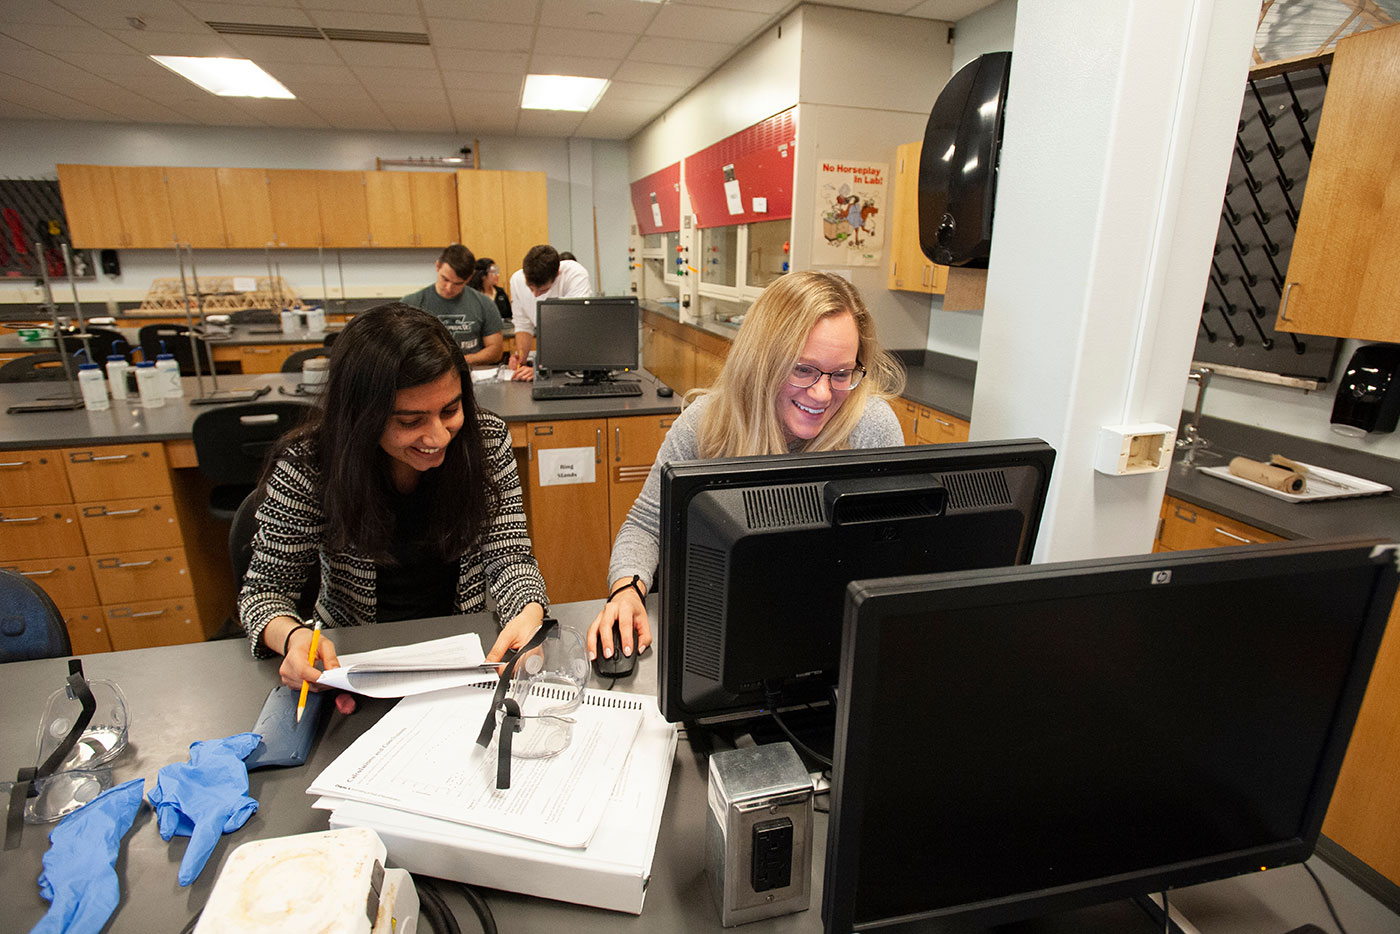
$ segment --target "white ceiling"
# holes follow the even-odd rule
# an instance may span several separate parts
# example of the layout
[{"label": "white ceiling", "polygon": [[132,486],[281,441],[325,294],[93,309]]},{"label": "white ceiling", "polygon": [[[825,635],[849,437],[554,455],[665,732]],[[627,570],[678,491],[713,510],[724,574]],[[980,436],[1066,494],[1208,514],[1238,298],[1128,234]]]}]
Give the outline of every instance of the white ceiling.
[{"label": "white ceiling", "polygon": [[[252,0],[0,0],[0,118],[203,125],[446,132],[469,134],[627,139],[797,4],[797,0]],[[298,97],[291,101],[218,98],[148,60],[150,54],[247,57],[274,75]],[[520,110],[519,101],[526,73],[569,74],[608,78],[612,85],[589,114]],[[954,22],[995,0],[827,0],[828,5]],[[208,23],[255,24],[317,30],[371,30],[427,36],[427,44],[222,33]]]}]

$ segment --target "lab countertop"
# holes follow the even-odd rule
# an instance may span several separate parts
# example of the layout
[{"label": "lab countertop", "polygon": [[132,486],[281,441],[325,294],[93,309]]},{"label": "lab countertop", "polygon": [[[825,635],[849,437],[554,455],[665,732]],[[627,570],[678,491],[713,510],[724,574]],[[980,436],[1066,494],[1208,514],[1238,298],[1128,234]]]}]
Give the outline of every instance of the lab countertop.
[{"label": "lab countertop", "polygon": [[[1363,452],[1206,416],[1200,420],[1200,433],[1211,445],[1197,455],[1195,467],[1183,464],[1184,452],[1178,452],[1168,475],[1167,494],[1290,539],[1372,535],[1400,540],[1400,496],[1395,492],[1373,496],[1299,503],[1288,502],[1198,471],[1196,467],[1226,466],[1235,455],[1266,461],[1274,454],[1378,482],[1400,490],[1400,461]],[[1189,420],[1189,414],[1183,414],[1183,427]]]}]

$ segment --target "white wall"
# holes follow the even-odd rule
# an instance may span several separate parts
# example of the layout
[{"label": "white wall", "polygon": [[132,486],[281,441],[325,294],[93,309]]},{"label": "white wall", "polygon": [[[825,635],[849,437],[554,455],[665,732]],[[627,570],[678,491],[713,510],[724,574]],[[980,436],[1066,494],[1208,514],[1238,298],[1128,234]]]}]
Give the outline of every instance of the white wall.
[{"label": "white wall", "polygon": [[[376,159],[450,155],[474,141],[454,135],[268,128],[222,128],[45,121],[0,121],[0,178],[55,178],[57,163],[135,165],[228,166],[372,171]],[[626,238],[630,212],[620,213],[614,205],[627,203],[626,145],[618,141],[493,137],[479,140],[482,168],[545,172],[547,179],[550,239],[561,249],[570,249],[593,270],[592,207],[598,204],[598,239],[605,286],[611,269],[614,291],[625,290]],[[337,294],[342,269],[349,296],[395,297],[428,284],[439,247],[419,250],[341,250],[338,270],[335,251],[325,251],[325,275],[332,295]],[[139,300],[153,278],[179,274],[173,250],[121,250],[122,275],[79,285],[83,299]],[[315,250],[285,249],[271,254],[284,278],[303,296],[321,297],[322,267]],[[200,275],[265,274],[268,260],[262,251],[200,250],[197,254]],[[34,301],[37,293],[31,282],[0,282],[0,301]]]}]

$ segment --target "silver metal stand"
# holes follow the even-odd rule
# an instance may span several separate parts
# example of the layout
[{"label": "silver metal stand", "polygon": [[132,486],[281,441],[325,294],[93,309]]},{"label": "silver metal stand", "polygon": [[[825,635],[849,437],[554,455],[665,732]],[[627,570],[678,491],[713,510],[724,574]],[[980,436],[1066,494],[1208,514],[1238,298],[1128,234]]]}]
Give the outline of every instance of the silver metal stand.
[{"label": "silver metal stand", "polygon": [[1199,450],[1210,447],[1210,442],[1200,435],[1199,428],[1204,396],[1213,372],[1212,368],[1201,366],[1189,371],[1188,380],[1197,383],[1198,389],[1192,420],[1178,438],[1176,444],[1177,448],[1190,448],[1180,462],[1188,466],[1194,463]]},{"label": "silver metal stand", "polygon": [[[8,407],[7,412],[14,414],[33,412],[72,410],[85,407],[76,381],[71,362],[64,350],[58,313],[54,297],[42,243],[34,242],[34,253],[41,271],[45,304],[49,309],[54,338],[54,346],[63,367],[69,392],[68,396],[41,396],[35,404],[21,404]],[[67,250],[65,245],[64,255],[67,263]],[[68,272],[71,278],[71,265]]]},{"label": "silver metal stand", "polygon": [[[185,243],[183,248],[189,255],[190,269],[195,288],[195,296],[200,324],[198,330],[194,326],[184,268],[184,258],[181,247],[177,242],[176,247],[191,343],[191,355],[193,359],[198,391],[197,396],[189,401],[189,405],[199,405],[246,401],[252,401],[269,392],[271,387],[267,386],[244,390],[219,389],[213,349],[207,338],[207,317],[198,283],[197,271],[192,244]],[[196,339],[203,344],[210,372],[211,390],[206,394],[201,373],[199,348],[192,342]]]}]

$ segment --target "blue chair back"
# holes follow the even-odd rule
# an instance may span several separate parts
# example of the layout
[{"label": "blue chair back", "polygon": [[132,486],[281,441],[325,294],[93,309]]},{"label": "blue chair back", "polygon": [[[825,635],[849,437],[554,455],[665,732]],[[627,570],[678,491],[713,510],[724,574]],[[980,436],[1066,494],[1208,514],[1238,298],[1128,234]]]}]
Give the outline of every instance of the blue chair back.
[{"label": "blue chair back", "polygon": [[71,654],[71,643],[61,612],[43,589],[20,573],[0,569],[0,662],[16,661],[63,657]]}]

